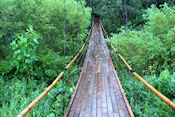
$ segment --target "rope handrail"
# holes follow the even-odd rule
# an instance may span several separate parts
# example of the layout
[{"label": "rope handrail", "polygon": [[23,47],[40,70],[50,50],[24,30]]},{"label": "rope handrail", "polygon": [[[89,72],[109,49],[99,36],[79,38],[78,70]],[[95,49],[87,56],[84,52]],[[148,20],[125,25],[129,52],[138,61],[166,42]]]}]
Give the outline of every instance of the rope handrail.
[{"label": "rope handrail", "polygon": [[[175,103],[174,103],[168,98],[161,93],[148,83],[139,75],[135,72],[134,71],[130,66],[120,54],[120,53],[117,52],[117,51],[111,43],[111,46],[115,52],[117,55],[118,53],[119,58],[122,60],[129,70],[130,71],[131,71],[134,76],[138,79],[151,91],[164,102],[170,107],[175,110]],[[100,21],[103,31],[104,29],[105,34],[107,35],[107,34],[101,22]],[[107,38],[108,39],[109,39],[108,35]]]},{"label": "rope handrail", "polygon": [[[87,38],[83,44],[81,48],[77,54],[72,60],[64,69],[65,70],[61,72],[58,76],[52,83],[49,87],[45,89],[42,93],[31,102],[24,110],[17,115],[17,117],[24,117],[38,104],[50,91],[57,83],[62,77],[67,69],[71,68],[70,67],[74,62],[80,54],[84,48],[88,39],[89,36],[87,37]],[[92,28],[89,30],[88,36],[89,34],[90,35],[91,30]],[[92,24],[92,27],[93,27],[94,24]]]}]

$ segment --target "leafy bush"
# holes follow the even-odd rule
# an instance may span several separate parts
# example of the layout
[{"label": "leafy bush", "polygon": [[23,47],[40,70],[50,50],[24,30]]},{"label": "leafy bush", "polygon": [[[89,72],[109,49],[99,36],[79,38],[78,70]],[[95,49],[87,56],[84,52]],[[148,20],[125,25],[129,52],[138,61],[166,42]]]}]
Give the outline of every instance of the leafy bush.
[{"label": "leafy bush", "polygon": [[[134,69],[136,69],[140,72],[143,73],[146,68],[147,70],[147,61],[148,55],[144,53],[148,53],[147,46],[148,48],[148,46],[144,38],[144,33],[141,31],[133,31],[129,30],[129,39],[131,51],[133,61]],[[121,54],[126,60],[130,65],[131,63],[130,56],[128,46],[127,34],[124,28],[123,27],[119,30],[122,31],[118,34],[117,35],[113,35],[113,37],[112,37],[110,42],[116,47],[120,47],[116,49],[119,51],[117,52],[121,53]]]},{"label": "leafy bush", "polygon": [[[175,70],[174,63],[175,65],[174,56],[174,34],[175,36],[174,25],[175,11],[173,7],[169,7],[165,4],[159,9],[154,6],[147,10],[147,13],[143,16],[147,21],[143,29],[138,31],[129,29],[129,33],[128,37],[130,44],[131,51],[133,58],[134,70],[140,74],[144,79],[159,91],[174,102],[175,100],[175,85],[174,68]],[[153,116],[158,117],[162,116],[169,117],[173,117],[175,113],[170,107],[157,97],[150,91],[137,79],[131,75],[127,75],[121,68],[123,67],[126,68],[125,64],[120,65],[118,62],[117,65],[121,70],[119,74],[120,79],[127,97],[129,101],[135,116]],[[107,40],[107,44],[112,43],[130,65],[132,64],[130,59],[128,47],[127,33],[125,28],[123,26],[119,31],[121,32],[112,36],[111,40]],[[116,52],[111,54],[116,57]],[[118,60],[115,57],[114,60]]]},{"label": "leafy bush", "polygon": [[[0,85],[4,87],[0,89],[0,93],[3,94],[5,94],[0,96],[0,107],[1,105],[0,112],[0,116],[6,117],[8,115],[9,117],[13,117],[20,113],[34,98],[35,98],[43,91],[46,85],[44,82],[42,84],[38,85],[38,81],[33,80],[32,82],[32,86],[33,88],[31,90],[30,84],[28,84],[26,79],[22,78],[24,79],[18,80],[17,78],[13,78],[12,80],[8,82],[2,79],[4,78],[2,76],[0,79]],[[55,94],[56,89],[54,89],[38,104],[40,105],[36,106],[35,111],[33,111],[28,115],[31,116],[41,116],[48,115],[51,113],[52,113],[53,106],[51,105],[50,101],[56,100],[54,96],[55,96],[56,92]],[[47,106],[47,110],[46,108]]]},{"label": "leafy bush", "polygon": [[14,50],[13,54],[14,64],[16,65],[17,71],[22,72],[29,72],[29,76],[30,75],[30,71],[33,71],[33,64],[36,60],[36,53],[37,45],[39,44],[38,39],[39,36],[37,35],[31,26],[30,26],[24,34],[17,35],[17,37],[11,44],[13,52]]},{"label": "leafy bush", "polygon": [[[147,117],[150,116],[158,117],[162,116],[169,117],[173,117],[175,113],[173,109],[172,109],[160,99],[153,93],[140,81],[132,75],[131,74],[127,75],[124,71],[119,71],[121,72],[118,72],[121,83],[126,94],[128,100],[133,111],[136,117],[137,116]],[[146,81],[171,100],[175,102],[175,97],[174,92],[175,92],[174,88],[175,84],[175,76],[170,74],[168,70],[164,70],[166,71],[161,72],[159,77],[157,76],[143,76],[143,77]]]},{"label": "leafy bush", "polygon": [[[42,83],[36,80],[32,80],[32,86],[31,88],[31,84],[28,84],[26,79],[24,78],[19,80],[17,77],[12,78],[12,80],[8,80],[8,82],[2,77],[0,77],[0,85],[4,87],[0,89],[0,93],[4,95],[0,95],[0,116],[6,117],[8,114],[8,117],[13,117],[17,115],[40,94],[44,91],[44,89],[48,86],[46,82],[42,82]],[[60,116],[63,116],[67,108],[72,95],[75,89],[76,82],[72,83],[68,82],[63,86],[61,79],[54,88],[50,91],[28,115],[30,117],[37,116],[43,116],[54,117],[55,113]],[[74,77],[74,80],[78,80],[78,76],[77,75],[73,77],[72,75],[66,80],[71,80],[69,81],[73,82],[70,78]],[[61,99],[64,97],[64,100]],[[63,108],[64,106],[64,110],[63,112]],[[65,93],[66,95],[63,94]]]},{"label": "leafy bush", "polygon": [[[35,31],[40,34],[43,39],[39,41],[43,41],[50,46],[48,47],[52,49],[55,51],[59,52],[63,55],[64,43],[64,4],[64,0],[51,0],[53,1],[44,0],[40,1],[36,0],[27,0],[23,1],[19,0],[2,0],[0,6],[1,10],[0,17],[1,30],[0,31],[0,40],[2,40],[2,45],[6,44],[7,45],[13,40],[14,36],[16,33],[20,33],[28,27],[28,25],[32,25]],[[76,50],[78,48],[82,41],[85,37],[87,32],[87,28],[90,24],[91,13],[91,9],[87,7],[84,7],[85,3],[85,2],[82,3],[82,7],[80,7],[80,2],[78,2],[79,6],[79,11],[75,10],[76,8],[77,10],[77,2],[73,0],[66,0],[66,46],[67,54],[72,54],[72,49]],[[80,38],[78,42],[78,22],[77,18],[79,14],[79,24]],[[85,13],[86,15],[83,14]]]},{"label": "leafy bush", "polygon": [[[163,70],[167,69],[171,71],[175,70],[175,63],[174,59],[175,57],[174,53],[175,51],[174,46],[175,48],[174,42],[175,38],[174,37],[175,33],[175,29],[174,27],[175,23],[174,20],[175,16],[175,12],[174,8],[168,7],[167,4],[163,4],[165,5],[162,5],[161,9],[159,9],[154,6],[147,10],[147,12],[144,16],[147,20],[147,22],[143,29],[140,31],[133,30],[129,30],[129,34],[128,36],[130,44],[131,52],[133,59],[134,69],[138,72],[143,74],[145,73],[149,74],[148,73],[153,71],[157,73],[158,74]],[[111,43],[116,47],[119,47],[118,50],[130,65],[131,64],[128,47],[127,36],[127,32],[126,34],[125,28],[122,27],[120,30],[120,33],[116,34],[115,33],[111,39]]]}]

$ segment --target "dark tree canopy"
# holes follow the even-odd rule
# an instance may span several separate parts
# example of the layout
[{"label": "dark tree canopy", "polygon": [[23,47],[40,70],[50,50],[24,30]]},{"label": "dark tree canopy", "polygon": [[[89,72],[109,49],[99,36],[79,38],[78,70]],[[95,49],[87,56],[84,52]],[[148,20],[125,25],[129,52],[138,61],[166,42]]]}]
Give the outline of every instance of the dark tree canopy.
[{"label": "dark tree canopy", "polygon": [[[92,9],[92,14],[100,16],[104,25],[108,30],[108,32],[113,32],[113,33],[117,32],[117,28],[125,24],[125,11],[124,0],[84,0],[87,2],[87,6],[91,7]],[[144,25],[144,21],[142,17],[142,14],[146,12],[143,10],[151,6],[150,5],[154,4],[158,7],[166,2],[171,5],[175,4],[175,1],[173,0],[126,0],[127,2],[128,17],[129,21],[131,21],[133,26],[139,28],[143,23]]]}]

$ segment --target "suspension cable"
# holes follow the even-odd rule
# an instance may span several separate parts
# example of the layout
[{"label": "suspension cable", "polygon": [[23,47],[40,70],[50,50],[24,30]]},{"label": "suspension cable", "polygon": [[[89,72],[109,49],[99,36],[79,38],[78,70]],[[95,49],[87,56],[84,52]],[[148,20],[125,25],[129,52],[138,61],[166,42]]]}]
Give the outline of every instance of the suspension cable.
[{"label": "suspension cable", "polygon": [[[75,69],[75,68],[78,62],[79,62],[78,68],[80,68],[80,66],[82,62],[85,55],[86,51],[84,50],[84,52],[81,54],[81,56],[78,58],[77,62],[75,64],[73,69]],[[69,82],[72,81],[74,77],[75,78],[75,76],[79,72],[79,69],[76,71],[76,74],[73,75],[70,81],[68,81],[69,83],[73,85],[73,82]],[[61,102],[65,103],[63,100],[65,99],[66,94],[69,90],[66,90],[65,93],[63,94],[63,97],[62,97]],[[55,116],[56,117],[57,111],[58,111],[61,105],[61,103],[57,106],[57,108],[54,114]],[[65,80],[69,78],[71,73],[73,72],[73,70],[68,74],[67,77],[65,78]],[[79,61],[80,61],[80,62]],[[67,89],[67,88],[66,88]],[[68,88],[69,89],[69,88]]]},{"label": "suspension cable", "polygon": [[[65,67],[65,63],[66,49],[66,44],[65,46],[66,42],[66,18],[65,11],[66,3],[65,2],[67,1],[64,0],[64,65]],[[64,86],[64,79],[62,85]],[[63,78],[65,78],[65,75],[63,75]],[[63,110],[64,112],[64,108],[63,106]],[[65,69],[64,68],[64,70],[65,70]],[[64,104],[65,106],[65,103]]]},{"label": "suspension cable", "polygon": [[[125,11],[126,23],[126,30],[127,34],[128,48],[130,56],[131,63],[132,71],[133,69],[133,64],[131,51],[130,46],[129,36],[128,27],[128,19],[127,6],[127,0],[124,0]],[[134,89],[135,87],[135,82],[136,82],[134,78],[132,85],[133,84]],[[134,103],[135,105],[135,101],[134,99]],[[134,96],[135,98],[135,93]]]},{"label": "suspension cable", "polygon": [[128,25],[128,19],[127,6],[127,0],[124,0],[125,11],[126,21],[126,29],[127,33],[128,47],[130,55],[131,65],[133,69],[133,64],[131,51],[130,46],[129,38]]},{"label": "suspension cable", "polygon": [[64,67],[65,65],[65,59],[66,49],[65,45],[66,41],[66,20],[65,9],[66,5],[65,0],[64,1]]},{"label": "suspension cable", "polygon": [[80,45],[80,41],[79,28],[79,0],[77,0],[77,16],[78,28],[78,42]]}]

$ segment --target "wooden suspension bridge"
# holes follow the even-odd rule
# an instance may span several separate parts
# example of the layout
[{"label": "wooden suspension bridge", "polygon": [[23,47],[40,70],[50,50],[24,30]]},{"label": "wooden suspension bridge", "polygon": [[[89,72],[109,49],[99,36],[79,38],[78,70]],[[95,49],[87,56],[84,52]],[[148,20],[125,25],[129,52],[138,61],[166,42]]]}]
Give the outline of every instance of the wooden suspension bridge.
[{"label": "wooden suspension bridge", "polygon": [[[135,117],[128,102],[121,85],[117,73],[114,68],[112,60],[109,53],[107,45],[105,44],[105,40],[103,34],[103,29],[105,33],[105,31],[103,27],[99,18],[96,18],[92,26],[92,32],[91,30],[90,40],[83,67],[82,71],[80,74],[79,80],[66,112],[64,116],[67,117]],[[69,68],[81,53],[84,47],[87,42],[87,39],[83,45],[79,52],[70,63],[66,66],[64,71],[60,73],[60,74],[48,88],[41,94],[30,104],[17,116],[19,117],[23,117],[27,115],[47,94],[56,84],[60,80],[64,74],[65,70],[69,69]],[[175,104],[145,81],[144,79],[135,72],[133,70],[120,54],[119,54],[112,44],[111,46],[135,77],[139,79],[145,86],[155,94],[163,101],[171,107],[171,108],[175,110]]]},{"label": "wooden suspension bridge", "polygon": [[72,117],[77,116],[84,117],[82,116],[93,117],[100,117],[104,116],[117,117],[122,116],[129,117],[129,113],[132,113],[128,104],[127,99],[125,102],[124,98],[125,98],[121,90],[120,83],[118,79],[118,77],[113,66],[107,46],[106,46],[100,23],[97,20],[94,25],[94,28],[91,37],[88,50],[86,56],[83,69],[81,74],[80,77],[80,81],[77,90],[76,89],[75,94],[72,98],[72,102],[69,104],[71,105],[68,110],[66,114],[66,116]]}]

